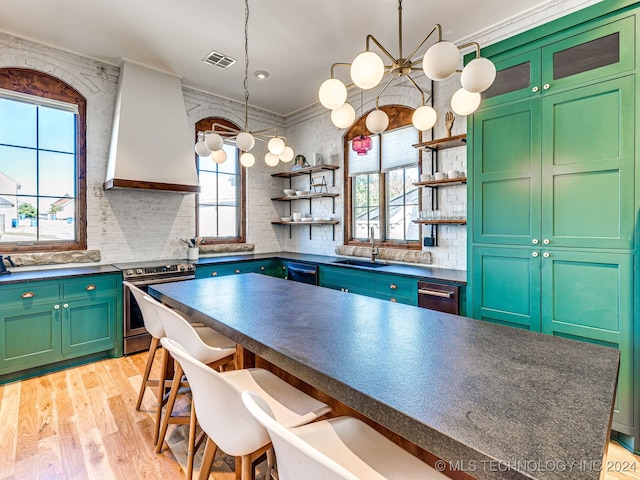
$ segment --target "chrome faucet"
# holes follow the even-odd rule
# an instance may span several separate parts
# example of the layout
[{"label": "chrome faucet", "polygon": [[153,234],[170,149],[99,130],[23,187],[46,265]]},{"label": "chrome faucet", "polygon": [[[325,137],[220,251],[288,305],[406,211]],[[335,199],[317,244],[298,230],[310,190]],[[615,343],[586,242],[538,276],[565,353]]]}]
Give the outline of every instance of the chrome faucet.
[{"label": "chrome faucet", "polygon": [[371,226],[370,231],[371,254],[371,262],[375,262],[376,260],[376,256],[379,255],[379,247],[374,245],[374,228],[375,227]]}]

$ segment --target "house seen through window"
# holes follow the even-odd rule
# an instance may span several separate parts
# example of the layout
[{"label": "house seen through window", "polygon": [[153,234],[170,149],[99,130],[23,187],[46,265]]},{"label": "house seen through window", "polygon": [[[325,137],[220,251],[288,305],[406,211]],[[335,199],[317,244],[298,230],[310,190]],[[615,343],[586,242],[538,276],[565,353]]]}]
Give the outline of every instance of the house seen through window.
[{"label": "house seen through window", "polygon": [[[12,251],[65,248],[86,248],[84,216],[84,191],[80,188],[79,171],[84,181],[84,167],[79,168],[78,127],[79,104],[39,96],[36,88],[36,95],[0,88],[0,247],[1,251]],[[27,71],[25,78],[34,78],[34,72]],[[44,83],[56,81],[46,75]],[[4,78],[0,68],[0,85]],[[82,228],[78,228],[78,221],[82,222]]]}]

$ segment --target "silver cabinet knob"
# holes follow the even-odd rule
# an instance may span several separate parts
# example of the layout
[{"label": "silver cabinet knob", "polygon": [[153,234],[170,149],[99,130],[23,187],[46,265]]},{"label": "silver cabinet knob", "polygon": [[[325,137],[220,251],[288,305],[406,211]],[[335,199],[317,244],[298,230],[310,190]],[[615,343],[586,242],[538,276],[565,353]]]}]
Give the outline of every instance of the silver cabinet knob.
[{"label": "silver cabinet knob", "polygon": [[532,244],[537,245],[539,242],[539,240],[535,238],[533,239],[532,240]]},{"label": "silver cabinet knob", "polygon": [[550,256],[549,252],[544,252],[543,255],[544,258],[549,258]]},{"label": "silver cabinet knob", "polygon": [[54,309],[58,310],[59,308],[60,310],[60,305],[56,305],[58,304],[54,305]]},{"label": "silver cabinet knob", "polygon": [[536,86],[532,88],[532,92],[536,93],[537,92],[539,91],[539,87]]},{"label": "silver cabinet knob", "polygon": [[543,244],[548,245],[550,242],[550,240],[548,239],[544,239],[543,242]]},{"label": "silver cabinet knob", "polygon": [[214,277],[218,276],[218,272],[213,272],[212,271],[211,276]]},{"label": "silver cabinet knob", "polygon": [[265,271],[266,269],[266,267],[262,266],[260,267],[260,271]]},{"label": "silver cabinet knob", "polygon": [[537,252],[532,252],[532,257],[534,257],[534,258],[539,256],[539,253]]},{"label": "silver cabinet knob", "polygon": [[550,88],[550,84],[546,83],[548,84],[544,84],[543,88],[544,90],[548,90]]},{"label": "silver cabinet knob", "polygon": [[69,305],[65,303],[64,305],[63,303],[63,308],[65,308],[65,309],[69,307]]},{"label": "silver cabinet knob", "polygon": [[237,274],[241,273],[241,270],[240,269],[236,269],[234,273]]}]

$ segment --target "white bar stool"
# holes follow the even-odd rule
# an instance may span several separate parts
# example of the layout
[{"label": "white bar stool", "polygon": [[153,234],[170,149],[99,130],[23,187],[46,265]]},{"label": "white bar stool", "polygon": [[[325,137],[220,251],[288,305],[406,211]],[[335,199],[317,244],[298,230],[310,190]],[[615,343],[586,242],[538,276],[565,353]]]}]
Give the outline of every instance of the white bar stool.
[{"label": "white bar stool", "polygon": [[254,368],[219,373],[207,367],[192,356],[169,336],[161,340],[164,347],[182,367],[190,383],[195,407],[200,425],[208,437],[199,479],[204,480],[208,478],[218,446],[227,454],[241,458],[241,480],[248,480],[252,478],[253,462],[266,451],[268,463],[267,478],[270,478],[270,469],[272,465],[271,445],[268,433],[253,417],[244,406],[241,400],[241,391],[249,389],[261,395],[280,422],[291,427],[301,425],[314,420],[330,411],[330,407],[295,388],[267,370]]},{"label": "white bar stool", "polygon": [[339,417],[313,423],[295,428],[289,428],[280,422],[268,403],[254,392],[246,391],[241,394],[245,406],[262,426],[268,430],[274,448],[277,462],[279,480],[317,479],[330,480],[433,480],[448,479],[445,475],[412,455],[358,419],[351,417]]},{"label": "white bar stool", "polygon": [[[165,332],[165,336],[176,340],[186,347],[198,360],[212,368],[220,368],[234,363],[236,348],[235,343],[212,329],[208,327],[195,327],[175,311],[163,305],[148,295],[144,295],[143,301],[154,313],[161,322]],[[156,413],[156,428],[160,425],[159,433],[157,437],[156,452],[161,453],[167,430],[169,424],[189,424],[189,431],[187,465],[187,478],[191,480],[195,450],[195,444],[196,422],[195,409],[191,408],[189,417],[172,414],[176,399],[181,387],[190,385],[181,381],[183,373],[181,366],[177,363],[174,373],[165,413],[162,417],[161,406]],[[165,348],[163,353],[161,370],[162,382],[166,373],[169,356]]]}]

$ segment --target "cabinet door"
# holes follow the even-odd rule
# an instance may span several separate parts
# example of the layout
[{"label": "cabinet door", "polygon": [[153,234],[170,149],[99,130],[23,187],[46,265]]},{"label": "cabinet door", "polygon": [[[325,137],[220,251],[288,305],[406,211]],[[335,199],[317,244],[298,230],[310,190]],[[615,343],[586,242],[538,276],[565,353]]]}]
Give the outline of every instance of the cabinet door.
[{"label": "cabinet door", "polygon": [[196,278],[204,278],[231,275],[235,273],[238,268],[237,263],[230,264],[220,264],[200,266],[196,266]]},{"label": "cabinet door", "polygon": [[473,291],[473,317],[479,319],[510,326],[536,331],[540,331],[540,257],[531,255],[539,252],[526,249],[508,248],[473,247],[473,275],[470,287]]},{"label": "cabinet door", "polygon": [[495,80],[491,87],[482,93],[481,109],[498,104],[512,101],[518,99],[539,95],[540,89],[540,48],[522,53],[510,52],[492,58],[497,70]]},{"label": "cabinet door", "polygon": [[534,239],[538,239],[540,230],[540,102],[521,102],[511,105],[490,109],[474,116],[473,123],[473,203],[473,243],[530,245]]},{"label": "cabinet door", "polygon": [[417,306],[417,300],[418,280],[414,278],[386,274],[378,273],[374,275],[374,297],[401,303]]},{"label": "cabinet door", "polygon": [[581,32],[545,46],[542,50],[542,92],[552,93],[558,89],[591,82],[598,79],[628,71],[634,69],[635,51],[635,32],[634,17],[630,16],[620,20],[602,25],[597,27],[593,25],[582,25],[573,29]]},{"label": "cabinet door", "polygon": [[337,267],[319,266],[319,276],[318,281],[320,286],[336,289],[369,296],[374,296],[374,278],[372,273],[366,271],[341,267]]},{"label": "cabinet door", "polygon": [[621,359],[615,408],[614,421],[633,427],[633,365],[634,361],[633,342],[633,256],[629,254],[551,251],[548,258],[542,258],[542,329],[544,333],[590,342],[619,349],[621,354]]},{"label": "cabinet door", "polygon": [[542,236],[550,245],[559,246],[633,249],[634,209],[634,77],[628,76],[544,97],[542,101]]},{"label": "cabinet door", "polygon": [[45,304],[29,304],[28,306],[7,308],[0,309],[0,374],[12,372],[49,363],[58,359],[61,353],[60,328],[60,317],[61,309],[55,309],[53,303]]},{"label": "cabinet door", "polygon": [[114,348],[116,343],[116,321],[117,317],[116,306],[116,300],[115,296],[101,296],[87,300],[71,300],[63,304],[62,337],[62,354],[69,356],[98,352]]}]

